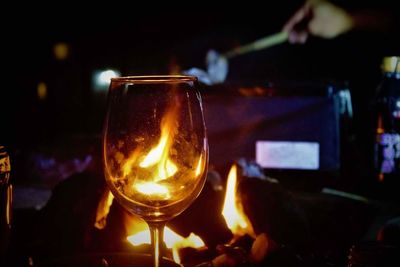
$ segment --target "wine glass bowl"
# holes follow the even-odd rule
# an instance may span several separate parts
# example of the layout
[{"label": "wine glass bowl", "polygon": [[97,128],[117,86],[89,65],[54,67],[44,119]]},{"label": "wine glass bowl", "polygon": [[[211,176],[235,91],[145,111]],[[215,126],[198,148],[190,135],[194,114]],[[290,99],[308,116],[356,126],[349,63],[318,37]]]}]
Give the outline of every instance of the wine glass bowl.
[{"label": "wine glass bowl", "polygon": [[131,212],[143,218],[149,225],[151,229],[161,230],[167,221],[181,213],[196,199],[204,185],[208,160],[208,146],[201,99],[197,86],[197,78],[190,76],[134,76],[128,77],[113,78],[110,84],[103,138],[103,148],[105,175],[109,189],[122,206]]}]

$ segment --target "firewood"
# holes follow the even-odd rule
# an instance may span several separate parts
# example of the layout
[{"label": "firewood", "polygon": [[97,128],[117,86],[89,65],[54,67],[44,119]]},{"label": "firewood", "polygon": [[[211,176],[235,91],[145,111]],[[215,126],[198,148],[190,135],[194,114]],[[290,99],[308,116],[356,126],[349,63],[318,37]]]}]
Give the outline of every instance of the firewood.
[{"label": "firewood", "polygon": [[279,246],[271,239],[264,233],[262,233],[257,236],[252,245],[249,257],[251,262],[255,263],[259,263],[263,261],[267,256],[268,255],[278,250]]},{"label": "firewood", "polygon": [[306,218],[304,213],[301,209],[295,202],[290,193],[278,183],[273,183],[265,180],[250,178],[241,180],[238,191],[246,214],[251,222],[254,230],[257,235],[265,233],[278,244],[300,249],[301,250],[309,245],[308,228]]},{"label": "firewood", "polygon": [[171,220],[168,225],[171,229],[184,236],[188,236],[192,232],[200,236],[208,247],[214,247],[219,244],[229,242],[233,235],[227,227],[224,219],[221,213],[223,204],[224,192],[219,189],[221,189],[220,180],[216,172],[209,172],[206,183],[200,195],[199,196],[190,207],[177,217]]},{"label": "firewood", "polygon": [[60,255],[77,252],[81,252],[87,250],[92,243],[95,230],[94,225],[97,206],[105,188],[104,178],[95,173],[83,172],[85,173],[76,174],[68,178],[56,186],[53,190],[52,195],[45,207],[40,211],[38,224],[35,234],[36,246],[37,254],[47,257],[50,255]]},{"label": "firewood", "polygon": [[211,261],[213,259],[218,255],[216,250],[208,248],[198,249],[188,247],[186,248],[181,248],[179,251],[179,257],[180,259],[182,264],[187,267],[190,266],[195,266],[202,263],[203,262],[207,261]]}]

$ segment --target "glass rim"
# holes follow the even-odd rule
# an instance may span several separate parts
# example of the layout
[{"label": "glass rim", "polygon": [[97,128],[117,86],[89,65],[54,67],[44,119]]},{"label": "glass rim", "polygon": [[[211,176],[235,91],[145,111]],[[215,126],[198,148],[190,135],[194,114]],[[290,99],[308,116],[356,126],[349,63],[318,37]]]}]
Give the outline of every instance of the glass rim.
[{"label": "glass rim", "polygon": [[196,76],[182,75],[143,75],[141,76],[124,76],[111,78],[111,82],[124,82],[141,83],[170,82],[195,82],[198,80]]}]

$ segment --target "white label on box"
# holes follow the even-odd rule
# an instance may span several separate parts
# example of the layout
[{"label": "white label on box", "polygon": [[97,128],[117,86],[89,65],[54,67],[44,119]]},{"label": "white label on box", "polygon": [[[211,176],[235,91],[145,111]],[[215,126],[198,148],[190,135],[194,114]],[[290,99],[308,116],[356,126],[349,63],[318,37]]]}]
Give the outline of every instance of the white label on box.
[{"label": "white label on box", "polygon": [[319,143],[315,142],[303,142],[281,141],[256,141],[256,162],[265,168],[295,169],[314,170],[319,169]]}]

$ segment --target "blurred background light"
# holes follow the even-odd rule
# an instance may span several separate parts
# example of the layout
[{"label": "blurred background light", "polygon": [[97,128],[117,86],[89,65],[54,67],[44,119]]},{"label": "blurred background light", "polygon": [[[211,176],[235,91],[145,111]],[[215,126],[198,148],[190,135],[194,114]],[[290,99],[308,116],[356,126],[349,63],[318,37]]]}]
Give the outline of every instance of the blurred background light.
[{"label": "blurred background light", "polygon": [[54,56],[56,59],[61,61],[67,59],[69,55],[69,48],[68,44],[61,42],[60,43],[56,43],[53,47],[53,52]]},{"label": "blurred background light", "polygon": [[47,98],[47,87],[46,83],[42,82],[39,82],[37,86],[37,93],[38,99],[43,101],[44,100]]},{"label": "blurred background light", "polygon": [[96,70],[93,72],[92,79],[92,89],[96,92],[103,92],[107,91],[111,78],[113,78],[121,76],[121,74],[118,70],[112,69],[106,69],[102,70]]}]

